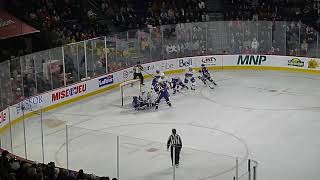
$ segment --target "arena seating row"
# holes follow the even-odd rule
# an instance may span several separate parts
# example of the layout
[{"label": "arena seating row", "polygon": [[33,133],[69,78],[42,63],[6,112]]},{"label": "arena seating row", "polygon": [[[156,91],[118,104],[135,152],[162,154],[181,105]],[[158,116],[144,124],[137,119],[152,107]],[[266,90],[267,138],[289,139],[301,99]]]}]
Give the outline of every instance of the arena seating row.
[{"label": "arena seating row", "polygon": [[[82,169],[77,172],[56,167],[54,162],[49,162],[48,164],[44,164],[23,159],[12,154],[5,150],[0,149],[1,154],[0,159],[0,180],[111,180],[109,177],[99,177],[92,174],[85,174]],[[117,178],[111,178],[113,180],[117,180]]]}]

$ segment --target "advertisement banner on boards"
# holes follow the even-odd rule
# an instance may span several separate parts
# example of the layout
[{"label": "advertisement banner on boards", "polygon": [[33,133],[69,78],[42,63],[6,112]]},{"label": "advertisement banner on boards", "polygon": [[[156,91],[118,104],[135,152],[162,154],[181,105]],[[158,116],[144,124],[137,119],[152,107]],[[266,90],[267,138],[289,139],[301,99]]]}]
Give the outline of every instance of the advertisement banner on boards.
[{"label": "advertisement banner on boards", "polygon": [[269,58],[268,59],[266,55],[238,55],[237,65],[246,65],[248,66],[253,65],[257,66],[266,64],[266,62],[267,62]]},{"label": "advertisement banner on boards", "polygon": [[114,83],[113,76],[113,74],[108,74],[110,75],[107,75],[98,79],[98,86],[99,88],[104,87],[106,86]]},{"label": "advertisement banner on boards", "polygon": [[87,84],[85,83],[81,83],[76,85],[75,85],[65,89],[59,90],[55,92],[51,93],[52,101],[53,102],[65,99],[66,98],[75,97],[84,94],[87,90]]},{"label": "advertisement banner on boards", "polygon": [[312,58],[314,59],[309,59],[308,64],[308,69],[320,70],[320,60],[318,59],[316,59]]},{"label": "advertisement banner on boards", "polygon": [[7,125],[9,121],[8,117],[9,118],[8,112],[8,108],[6,109],[5,109],[2,111],[0,111],[0,128],[6,125],[6,123]]},{"label": "advertisement banner on boards", "polygon": [[16,113],[17,115],[21,115],[24,112],[28,112],[35,111],[44,106],[44,99],[42,95],[37,95],[39,96],[34,96],[22,101],[15,105]]}]

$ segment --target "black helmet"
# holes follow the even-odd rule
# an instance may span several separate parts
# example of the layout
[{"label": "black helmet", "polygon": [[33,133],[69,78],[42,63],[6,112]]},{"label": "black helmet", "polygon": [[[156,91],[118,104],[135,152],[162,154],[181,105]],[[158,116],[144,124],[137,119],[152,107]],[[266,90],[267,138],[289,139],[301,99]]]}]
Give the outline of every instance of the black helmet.
[{"label": "black helmet", "polygon": [[202,67],[206,66],[204,65],[206,64],[201,64]]},{"label": "black helmet", "polygon": [[172,133],[175,134],[176,134],[176,129],[172,129]]}]

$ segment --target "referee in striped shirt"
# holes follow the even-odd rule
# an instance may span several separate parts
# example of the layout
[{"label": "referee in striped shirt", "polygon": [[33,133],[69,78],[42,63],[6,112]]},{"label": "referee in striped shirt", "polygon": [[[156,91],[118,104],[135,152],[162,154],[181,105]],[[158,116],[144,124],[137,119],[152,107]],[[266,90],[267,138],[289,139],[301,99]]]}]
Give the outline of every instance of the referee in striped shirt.
[{"label": "referee in striped shirt", "polygon": [[[182,142],[180,137],[177,133],[176,135],[176,129],[172,129],[172,133],[169,137],[168,141],[167,142],[167,149],[168,151],[170,146],[171,152],[171,156],[172,164],[173,166],[175,161],[176,168],[177,167],[179,167],[180,154],[182,147]],[[173,154],[174,152],[174,157],[174,163],[173,161]]]}]

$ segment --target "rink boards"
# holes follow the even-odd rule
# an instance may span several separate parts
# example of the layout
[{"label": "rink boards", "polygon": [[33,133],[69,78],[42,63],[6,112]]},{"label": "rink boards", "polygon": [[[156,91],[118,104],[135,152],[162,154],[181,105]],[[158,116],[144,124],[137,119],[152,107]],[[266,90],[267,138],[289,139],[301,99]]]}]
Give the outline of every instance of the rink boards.
[{"label": "rink boards", "polygon": [[[284,56],[266,55],[214,55],[210,56],[203,56],[179,58],[143,64],[145,71],[145,77],[150,77],[150,74],[154,74],[157,69],[163,71],[167,74],[171,74],[182,73],[187,67],[191,66],[198,70],[202,63],[204,64],[212,70],[274,70],[300,72],[316,74],[320,74],[320,59],[313,58]],[[23,119],[28,118],[36,114],[38,110],[44,111],[48,111],[80,100],[106,91],[118,87],[120,83],[133,78],[132,72],[132,68],[128,68],[116,72],[81,82],[62,88],[51,91],[31,97],[23,101],[11,106],[0,112],[0,133],[11,127],[9,125],[13,125],[20,122]],[[22,110],[24,106],[24,111]]]}]

